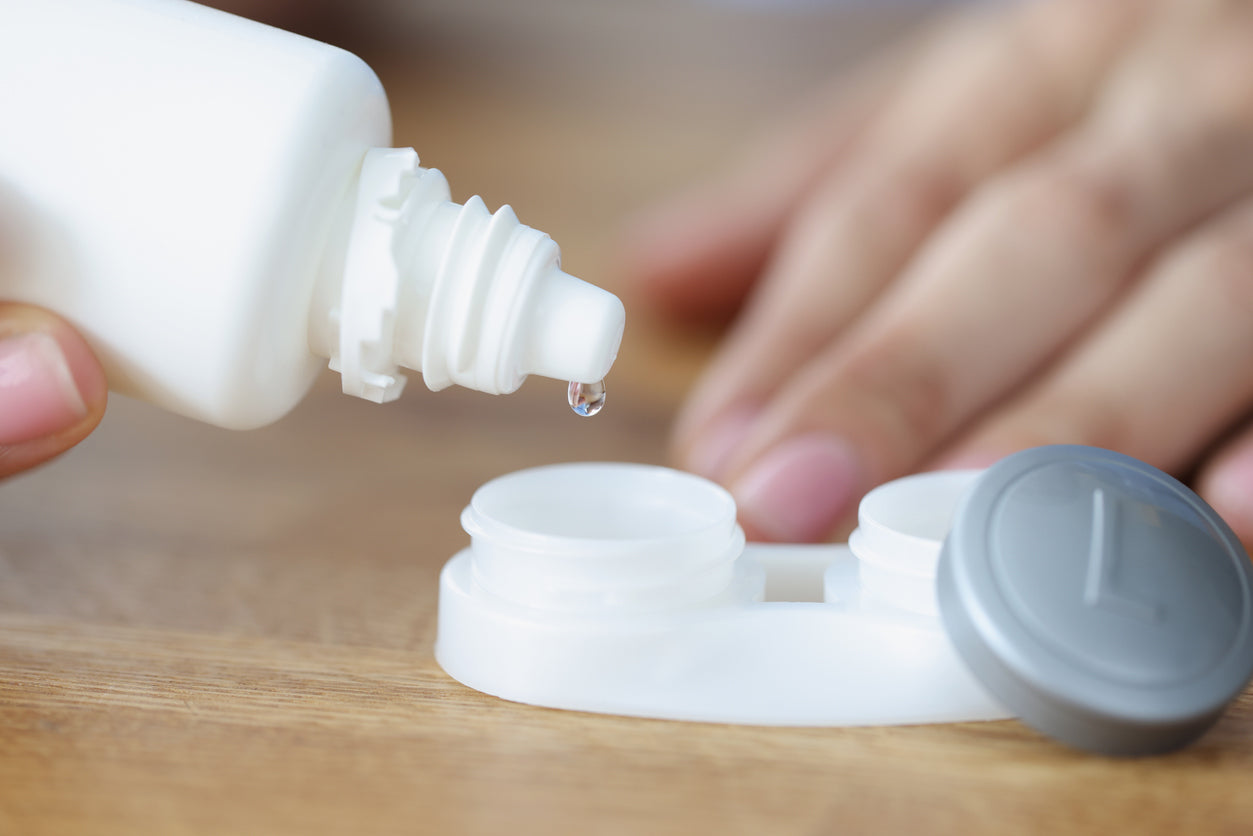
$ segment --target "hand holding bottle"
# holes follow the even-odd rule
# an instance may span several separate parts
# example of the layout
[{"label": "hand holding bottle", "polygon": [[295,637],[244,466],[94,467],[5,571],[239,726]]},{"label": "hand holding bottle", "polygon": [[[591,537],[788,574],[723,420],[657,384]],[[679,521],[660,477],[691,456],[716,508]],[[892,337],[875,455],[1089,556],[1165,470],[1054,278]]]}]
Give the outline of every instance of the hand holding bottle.
[{"label": "hand holding bottle", "polygon": [[103,371],[87,343],[63,320],[41,309],[24,305],[0,303],[0,476],[7,476],[38,465],[77,444],[94,429],[103,416],[108,395]]},{"label": "hand holding bottle", "polygon": [[1253,3],[1218,0],[1058,1],[975,9],[853,81],[761,149],[724,181],[684,196],[642,223],[628,249],[638,290],[656,305],[681,315],[744,310],[678,419],[674,445],[683,465],[729,485],[752,532],[776,540],[819,540],[846,522],[862,492],[881,482],[930,465],[981,465],[1021,447],[1065,441],[1113,448],[1195,481],[1200,491],[1247,541],[1253,541],[1253,55]]}]

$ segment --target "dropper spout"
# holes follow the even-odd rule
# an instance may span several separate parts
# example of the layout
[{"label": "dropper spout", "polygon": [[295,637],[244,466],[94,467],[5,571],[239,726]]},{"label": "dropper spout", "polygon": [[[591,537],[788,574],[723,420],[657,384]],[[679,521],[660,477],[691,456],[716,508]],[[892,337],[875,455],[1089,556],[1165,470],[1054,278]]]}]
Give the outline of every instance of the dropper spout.
[{"label": "dropper spout", "polygon": [[561,271],[559,247],[545,234],[521,223],[507,205],[492,214],[477,196],[460,205],[450,200],[446,179],[437,170],[420,167],[413,149],[372,149],[364,157],[358,190],[350,206],[351,220],[339,280],[319,289],[311,317],[311,347],[330,356],[332,368],[342,373],[345,392],[379,402],[396,398],[404,386],[403,368],[419,370],[427,386],[435,391],[454,384],[496,395],[515,391],[529,374],[588,384],[600,381],[614,363],[623,334],[625,314],[618,297]]},{"label": "dropper spout", "polygon": [[582,383],[594,383],[604,378],[616,358],[624,332],[625,312],[623,304],[615,295],[560,270],[555,269],[538,279],[522,330],[525,337],[522,353],[522,373]]}]

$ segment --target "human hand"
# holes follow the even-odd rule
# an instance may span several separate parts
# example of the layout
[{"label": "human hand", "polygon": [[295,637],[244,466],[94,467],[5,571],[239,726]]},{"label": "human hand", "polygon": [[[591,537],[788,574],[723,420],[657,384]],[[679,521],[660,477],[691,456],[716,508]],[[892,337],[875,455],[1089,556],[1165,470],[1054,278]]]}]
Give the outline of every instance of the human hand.
[{"label": "human hand", "polygon": [[726,312],[743,303],[738,319],[681,413],[675,431],[676,455],[684,466],[729,485],[752,536],[789,541],[821,539],[846,526],[861,494],[880,482],[930,466],[979,466],[1020,448],[1049,443],[1081,443],[1117,449],[1191,480],[1246,542],[1253,542],[1253,2],[1245,0],[1055,0],[972,14],[950,22],[914,48],[854,79],[756,152],[728,178],[678,198],[642,220],[628,240],[625,257],[639,297],[680,317]]},{"label": "human hand", "polygon": [[107,398],[107,386],[102,368],[87,344],[65,321],[42,309],[24,305],[0,303],[0,478],[38,465],[75,445],[94,429],[103,416]]}]

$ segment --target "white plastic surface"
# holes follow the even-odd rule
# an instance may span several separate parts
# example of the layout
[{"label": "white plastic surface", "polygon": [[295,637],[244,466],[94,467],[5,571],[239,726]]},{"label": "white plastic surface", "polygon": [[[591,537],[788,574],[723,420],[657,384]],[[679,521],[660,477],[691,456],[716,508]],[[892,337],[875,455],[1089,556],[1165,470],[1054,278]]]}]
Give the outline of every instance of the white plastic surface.
[{"label": "white plastic surface", "polygon": [[112,388],[210,422],[242,428],[274,421],[300,399],[323,364],[309,350],[306,326],[311,293],[325,242],[366,148],[390,141],[387,101],[373,72],[348,52],[179,0],[0,0],[0,237],[0,297],[51,307],[78,325],[105,364]]},{"label": "white plastic surface", "polygon": [[342,373],[344,392],[380,402],[395,399],[404,387],[400,366],[420,370],[427,386],[437,391],[453,383],[493,394],[513,392],[532,373],[564,380],[598,381],[607,374],[617,354],[624,327],[624,307],[615,296],[561,271],[559,249],[549,236],[522,224],[508,205],[492,215],[477,196],[460,205],[450,201],[447,183],[438,170],[422,168],[413,149],[374,148],[365,153],[341,273],[327,271],[324,279],[339,289],[319,290],[311,316],[316,343],[329,347],[332,367]]},{"label": "white plastic surface", "polygon": [[[545,235],[520,225],[507,208],[491,216],[476,198],[463,207],[449,202],[442,174],[418,167],[414,152],[391,150],[389,106],[376,76],[362,61],[343,50],[181,0],[0,0],[0,298],[47,306],[73,321],[103,360],[112,388],[201,420],[239,429],[277,420],[302,398],[327,357],[345,370],[345,390],[379,401],[399,395],[398,365],[421,369],[435,389],[453,382],[496,393],[515,389],[525,374],[604,375],[621,336],[621,306],[610,294],[574,287],[556,266],[557,248]],[[359,182],[368,151],[379,160]]]},{"label": "white plastic surface", "polygon": [[934,571],[947,516],[974,474],[963,472],[924,475],[889,484],[870,494],[862,504],[856,553],[844,546],[744,546],[730,494],[697,477],[661,468],[623,464],[559,464],[511,474],[481,487],[462,516],[473,543],[448,563],[441,577],[437,659],[448,673],[470,687],[514,701],[567,709],[673,719],[773,725],[853,725],[985,720],[1009,716],[967,672],[934,613]]}]

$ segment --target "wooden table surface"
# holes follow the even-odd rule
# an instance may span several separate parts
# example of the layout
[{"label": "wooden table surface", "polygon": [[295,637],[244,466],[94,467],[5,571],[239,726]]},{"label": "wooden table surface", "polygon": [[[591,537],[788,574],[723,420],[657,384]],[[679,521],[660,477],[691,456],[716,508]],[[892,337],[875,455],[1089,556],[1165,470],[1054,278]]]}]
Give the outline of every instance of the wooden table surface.
[{"label": "wooden table surface", "polygon": [[[466,541],[457,517],[474,488],[498,474],[552,461],[590,459],[664,462],[667,423],[712,343],[708,335],[679,334],[630,311],[628,334],[603,414],[589,421],[571,415],[558,382],[535,380],[509,398],[413,387],[401,402],[383,408],[340,396],[329,374],[294,414],[271,428],[243,434],[213,429],[117,397],[100,432],[61,461],[0,486],[0,834],[618,833],[1053,832],[1229,833],[1253,831],[1253,701],[1247,693],[1199,745],[1170,757],[1120,762],[1070,751],[1013,722],[904,728],[778,729],[651,721],[548,710],[503,702],[467,689],[444,675],[433,659],[438,570]],[[398,138],[448,174],[458,199],[481,192],[491,207],[511,201],[524,221],[557,237],[569,270],[614,289],[612,230],[625,214],[649,198],[726,160],[746,126],[892,27],[832,14],[795,11],[768,16],[727,6],[644,4],[652,18],[608,2],[584,20],[553,0],[534,6],[557,14],[510,29],[481,1],[455,16],[406,21],[388,49],[367,53],[392,93]]]}]

